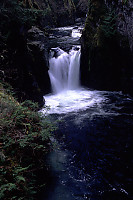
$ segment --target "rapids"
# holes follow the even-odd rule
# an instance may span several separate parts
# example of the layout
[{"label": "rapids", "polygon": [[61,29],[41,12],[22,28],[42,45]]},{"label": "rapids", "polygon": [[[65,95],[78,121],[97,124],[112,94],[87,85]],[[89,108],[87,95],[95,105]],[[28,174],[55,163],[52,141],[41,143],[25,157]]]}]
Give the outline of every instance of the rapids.
[{"label": "rapids", "polygon": [[[57,145],[57,148],[49,154],[47,158],[48,173],[48,184],[40,199],[43,200],[82,200],[86,199],[91,200],[124,200],[133,199],[132,183],[133,179],[133,175],[132,171],[133,165],[133,160],[132,156],[133,148],[133,98],[120,92],[108,91],[98,91],[87,88],[83,88],[80,84],[80,48],[75,46],[76,42],[78,46],[81,33],[81,28],[66,27],[53,30],[55,34],[59,35],[64,34],[56,42],[56,38],[51,39],[54,43],[50,53],[49,64],[49,72],[52,88],[52,93],[44,96],[46,104],[49,108],[46,113],[45,108],[41,110],[42,114],[47,114],[49,121],[57,124],[58,129],[51,136],[51,141]],[[59,44],[60,47],[54,46],[55,44]]]}]

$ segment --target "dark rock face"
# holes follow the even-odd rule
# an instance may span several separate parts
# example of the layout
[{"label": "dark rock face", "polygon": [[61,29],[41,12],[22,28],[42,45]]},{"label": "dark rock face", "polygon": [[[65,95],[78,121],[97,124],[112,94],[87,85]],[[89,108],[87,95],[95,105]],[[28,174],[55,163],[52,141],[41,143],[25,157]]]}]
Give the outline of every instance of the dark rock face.
[{"label": "dark rock face", "polygon": [[11,84],[14,89],[19,100],[30,99],[34,101],[39,103],[40,107],[44,104],[43,95],[48,92],[49,92],[50,88],[50,85],[48,73],[48,39],[43,32],[39,29],[35,27],[33,27],[27,32],[26,30],[22,32],[22,30],[20,33],[20,29],[16,31],[9,37],[7,46],[3,47],[4,50],[2,52],[3,59],[1,65],[1,70],[3,70],[4,74],[4,80]]},{"label": "dark rock face", "polygon": [[109,2],[111,1],[106,1],[106,6],[109,8],[114,7],[116,11],[117,17],[117,22],[116,20],[117,25],[117,29],[121,35],[122,35],[128,38],[129,44],[131,51],[133,51],[133,25],[132,27],[133,21],[133,1],[129,0],[124,3],[122,2],[124,1],[118,0],[117,2],[115,1]]},{"label": "dark rock face", "polygon": [[88,0],[79,0],[79,1],[76,7],[76,13],[78,17],[86,17],[86,15],[88,11]]},{"label": "dark rock face", "polygon": [[81,71],[82,83],[87,86],[102,90],[122,90],[131,94],[133,94],[132,83],[133,85],[133,60],[132,58],[133,52],[132,48],[133,44],[132,37],[133,33],[133,29],[132,24],[133,20],[132,15],[133,17],[132,4],[130,0],[125,3],[119,1],[115,2],[111,1],[106,1],[106,3],[102,0],[91,0],[89,5],[89,9],[85,27],[82,38],[82,48],[81,67]]},{"label": "dark rock face", "polygon": [[28,32],[27,43],[27,48],[31,56],[33,63],[33,70],[38,83],[41,90],[44,94],[50,91],[50,85],[48,73],[49,57],[48,52],[48,37],[45,36],[44,32],[40,30],[40,29],[36,27],[32,27]]}]

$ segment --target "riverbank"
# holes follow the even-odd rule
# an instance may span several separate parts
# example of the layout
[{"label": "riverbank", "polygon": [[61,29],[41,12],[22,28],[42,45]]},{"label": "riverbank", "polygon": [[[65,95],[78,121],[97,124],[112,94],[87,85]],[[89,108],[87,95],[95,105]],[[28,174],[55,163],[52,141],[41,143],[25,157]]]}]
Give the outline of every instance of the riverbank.
[{"label": "riverbank", "polygon": [[[50,140],[50,134],[53,129],[52,125],[48,122],[45,116],[42,117],[37,111],[38,107],[37,103],[34,103],[28,100],[20,103],[16,100],[9,85],[0,83],[0,110],[1,114],[0,119],[0,170],[1,174],[0,183],[1,187],[0,192],[0,200],[10,200],[12,199],[17,200],[21,199],[30,200],[36,199],[36,195],[38,194],[41,189],[41,182],[38,177],[39,173],[44,173],[46,170],[45,164],[43,160],[45,154],[46,154],[52,149],[52,144]],[[47,181],[43,175],[43,187]]]}]

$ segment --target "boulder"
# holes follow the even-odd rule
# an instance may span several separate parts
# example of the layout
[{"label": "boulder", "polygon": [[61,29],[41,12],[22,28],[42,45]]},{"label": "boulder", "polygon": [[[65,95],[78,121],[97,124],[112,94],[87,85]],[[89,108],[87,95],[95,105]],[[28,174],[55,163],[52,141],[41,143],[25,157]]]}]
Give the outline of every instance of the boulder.
[{"label": "boulder", "polygon": [[44,94],[48,92],[49,92],[50,88],[50,83],[48,73],[49,58],[48,51],[48,37],[44,35],[46,34],[38,28],[36,27],[32,27],[29,31],[28,29],[27,40],[27,48],[29,53],[31,57],[32,63],[32,68],[38,84],[41,90]]}]

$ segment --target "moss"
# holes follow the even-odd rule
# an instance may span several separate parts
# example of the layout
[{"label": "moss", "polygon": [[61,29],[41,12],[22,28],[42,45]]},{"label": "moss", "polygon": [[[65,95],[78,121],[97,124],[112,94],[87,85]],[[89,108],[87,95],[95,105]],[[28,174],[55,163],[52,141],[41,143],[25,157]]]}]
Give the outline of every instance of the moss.
[{"label": "moss", "polygon": [[85,41],[85,46],[92,47],[90,48],[100,47],[104,46],[106,41],[110,39],[111,39],[117,35],[116,26],[116,16],[114,10],[108,10],[108,9],[103,2],[104,1],[96,0],[90,0],[89,7],[88,15],[86,20],[84,32],[84,36],[85,38],[84,43]]},{"label": "moss", "polygon": [[40,8],[40,7],[37,1],[35,0],[20,0],[18,1],[22,3],[24,7],[31,8],[41,9]]},{"label": "moss", "polygon": [[73,2],[76,6],[78,4],[79,0],[73,0]]},{"label": "moss", "polygon": [[[116,16],[113,8],[109,10],[108,9],[102,0],[90,0],[89,4],[89,8],[84,30],[83,33],[82,43],[84,47],[83,48],[83,55],[81,56],[85,56],[86,63],[88,63],[87,69],[83,69],[84,76],[86,76],[86,79],[89,79],[95,84],[97,81],[99,86],[103,79],[105,80],[105,75],[109,70],[111,75],[115,70],[116,63],[114,63],[116,59],[116,54],[114,53],[114,49],[118,49],[117,40],[118,36],[116,28]],[[117,71],[116,74],[118,73]]]},{"label": "moss", "polygon": [[[93,87],[97,89],[112,90],[118,90],[128,91],[132,94],[132,86],[131,88],[132,80],[131,82],[133,72],[132,71],[132,58],[128,38],[124,36],[122,36],[118,29],[117,25],[118,19],[123,20],[123,15],[119,14],[118,9],[117,11],[118,6],[116,1],[114,5],[110,3],[108,8],[102,0],[89,0],[89,9],[82,38],[82,44],[81,69],[82,73],[81,77],[84,77],[83,83],[90,87]],[[119,15],[121,16],[117,16],[117,12]],[[127,85],[130,85],[128,88]]]}]

